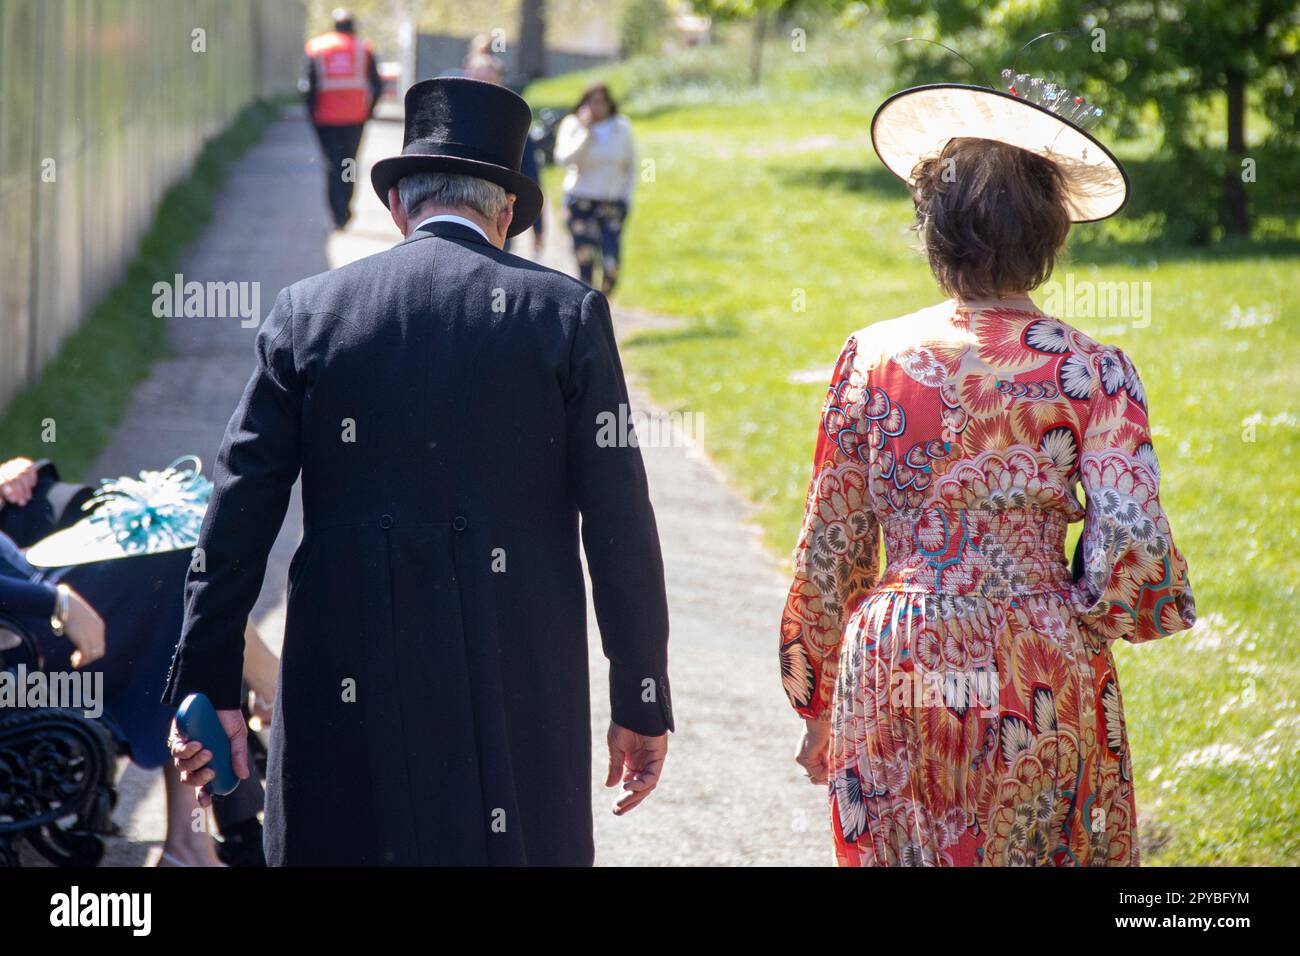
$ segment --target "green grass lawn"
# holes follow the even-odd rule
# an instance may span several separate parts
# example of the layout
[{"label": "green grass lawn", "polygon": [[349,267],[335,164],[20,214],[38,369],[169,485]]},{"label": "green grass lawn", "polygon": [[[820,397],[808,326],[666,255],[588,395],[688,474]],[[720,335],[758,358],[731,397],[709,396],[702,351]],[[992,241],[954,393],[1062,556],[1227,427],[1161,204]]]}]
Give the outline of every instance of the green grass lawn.
[{"label": "green grass lawn", "polygon": [[[1295,277],[1300,273],[1300,242],[1193,248],[1116,241],[1083,243],[1056,276],[1151,283],[1151,322],[1145,329],[1119,320],[1074,320],[1084,331],[1125,348],[1144,376],[1164,475],[1163,497],[1178,542],[1190,561],[1202,624],[1195,631],[1150,645],[1117,647],[1135,765],[1145,861],[1167,865],[1297,863],[1300,828],[1296,808],[1300,719],[1296,697],[1300,674],[1292,631],[1299,575],[1293,558],[1300,524],[1300,419],[1295,400],[1297,345]],[[758,508],[766,540],[783,566],[797,535],[825,378],[847,334],[942,299],[914,245],[907,192],[876,161],[869,138],[872,96],[786,92],[774,97],[736,97],[715,105],[657,105],[630,109],[642,158],[654,161],[654,180],[640,185],[626,240],[619,302],[689,320],[678,330],[641,334],[625,347],[624,359],[666,409],[704,413],[707,450]],[[573,78],[529,90],[534,102],[568,102],[580,82]],[[1079,240],[1100,239],[1099,225],[1076,228]],[[776,620],[771,633],[753,635],[772,646],[775,676]],[[790,381],[804,371],[817,382]]]}]

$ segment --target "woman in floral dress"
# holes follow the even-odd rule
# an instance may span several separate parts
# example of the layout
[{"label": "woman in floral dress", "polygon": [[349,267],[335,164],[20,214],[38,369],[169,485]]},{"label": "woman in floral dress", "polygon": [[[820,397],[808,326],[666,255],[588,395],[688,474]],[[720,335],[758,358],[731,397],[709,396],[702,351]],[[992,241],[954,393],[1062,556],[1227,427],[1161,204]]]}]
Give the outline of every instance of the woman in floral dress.
[{"label": "woman in floral dress", "polygon": [[[784,689],[808,728],[798,760],[814,782],[828,785],[836,856],[840,865],[1137,865],[1138,855],[1133,775],[1111,644],[1149,641],[1191,626],[1196,616],[1185,561],[1175,547],[1158,495],[1159,477],[1142,383],[1127,355],[1038,310],[1026,293],[1047,278],[1071,222],[1110,214],[1122,205],[1127,186],[1115,160],[1088,135],[1094,167],[1063,155],[1059,131],[1042,147],[1016,123],[1020,110],[1051,110],[992,90],[948,86],[941,95],[972,100],[886,101],[872,127],[878,152],[912,187],[931,268],[950,301],[849,335],[825,399],[792,586],[780,626]],[[936,113],[944,117],[943,140],[899,145]],[[1068,524],[1084,521],[1074,574],[1064,552]],[[962,111],[978,114],[979,129],[952,128]]]}]

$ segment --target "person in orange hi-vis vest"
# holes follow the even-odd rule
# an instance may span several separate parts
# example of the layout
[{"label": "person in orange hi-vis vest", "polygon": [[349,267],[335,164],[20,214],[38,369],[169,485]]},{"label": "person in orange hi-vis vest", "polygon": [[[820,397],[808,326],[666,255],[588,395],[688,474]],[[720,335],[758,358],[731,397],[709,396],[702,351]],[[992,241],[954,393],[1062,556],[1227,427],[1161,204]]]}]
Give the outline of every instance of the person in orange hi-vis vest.
[{"label": "person in orange hi-vis vest", "polygon": [[310,39],[305,46],[306,56],[300,85],[326,161],[328,200],[336,227],[342,229],[351,218],[350,207],[356,175],[355,160],[365,122],[369,118],[378,99],[382,84],[370,43],[356,38],[354,20],[350,12],[340,8],[333,12],[334,30]]}]

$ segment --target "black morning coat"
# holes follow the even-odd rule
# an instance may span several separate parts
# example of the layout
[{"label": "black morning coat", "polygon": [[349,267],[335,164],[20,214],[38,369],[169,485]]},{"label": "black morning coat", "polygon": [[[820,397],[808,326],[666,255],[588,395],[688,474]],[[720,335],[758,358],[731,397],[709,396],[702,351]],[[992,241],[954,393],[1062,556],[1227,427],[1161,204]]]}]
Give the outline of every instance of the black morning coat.
[{"label": "black morning coat", "polygon": [[294,483],[301,471],[304,536],[290,566],[287,618],[268,772],[265,841],[270,865],[501,864],[589,865],[593,862],[591,737],[585,595],[579,551],[579,516],[603,648],[609,660],[612,719],[641,735],[659,735],[673,728],[666,668],[668,624],[661,554],[640,451],[599,426],[629,401],[605,297],[570,277],[501,251],[466,226],[446,221],[427,225],[392,249],[293,285],[280,293],[257,338],[257,366],[228,427],[214,473],[215,488],[199,539],[205,568],[187,577],[185,621],[164,699],[173,704],[200,690],[219,708],[239,707],[243,633]]}]

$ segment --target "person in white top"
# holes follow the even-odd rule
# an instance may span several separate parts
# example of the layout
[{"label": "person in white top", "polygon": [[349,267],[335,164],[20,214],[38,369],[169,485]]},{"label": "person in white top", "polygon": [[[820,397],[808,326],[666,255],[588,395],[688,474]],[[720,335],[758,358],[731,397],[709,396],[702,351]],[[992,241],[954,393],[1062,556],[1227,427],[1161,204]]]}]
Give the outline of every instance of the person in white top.
[{"label": "person in white top", "polygon": [[611,294],[618,279],[622,229],[629,209],[635,182],[635,153],[630,122],[619,111],[605,84],[595,84],[584,92],[574,111],[563,119],[557,132],[554,154],[555,162],[567,168],[563,184],[568,227],[572,235],[575,256],[581,279],[591,286],[597,263],[601,269],[601,288],[606,296]]}]

